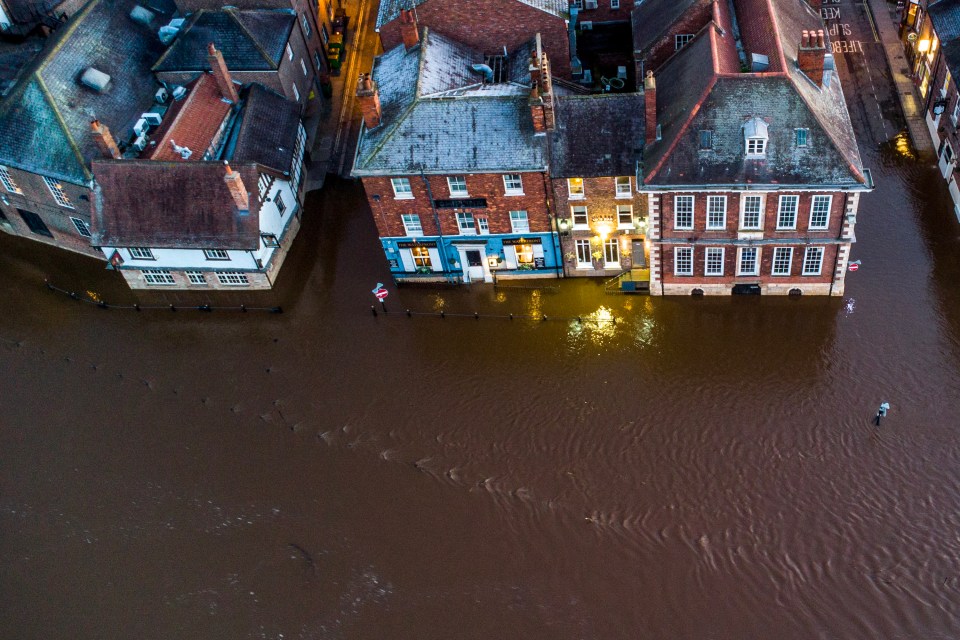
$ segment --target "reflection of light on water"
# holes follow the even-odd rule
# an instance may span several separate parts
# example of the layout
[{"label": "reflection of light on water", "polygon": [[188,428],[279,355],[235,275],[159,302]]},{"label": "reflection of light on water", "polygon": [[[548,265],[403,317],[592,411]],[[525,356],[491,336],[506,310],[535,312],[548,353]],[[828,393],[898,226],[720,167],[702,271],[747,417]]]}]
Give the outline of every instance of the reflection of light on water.
[{"label": "reflection of light on water", "polygon": [[445,310],[446,302],[444,298],[438,294],[433,296],[433,302],[432,306],[434,312],[438,312]]},{"label": "reflection of light on water", "polygon": [[530,299],[528,303],[527,314],[534,317],[540,317],[542,314],[542,298],[540,290],[533,290],[531,293]]},{"label": "reflection of light on water", "polygon": [[568,335],[572,338],[587,340],[595,344],[602,344],[614,336],[617,329],[617,320],[611,309],[601,305],[595,312],[581,316],[580,320],[575,319],[570,322],[568,329]]},{"label": "reflection of light on water", "polygon": [[93,291],[87,290],[86,293],[90,300],[99,303],[102,301],[98,293],[97,293]]},{"label": "reflection of light on water", "polygon": [[501,303],[502,303],[506,302],[507,298],[506,293],[502,291],[498,291],[495,298],[496,302]]}]

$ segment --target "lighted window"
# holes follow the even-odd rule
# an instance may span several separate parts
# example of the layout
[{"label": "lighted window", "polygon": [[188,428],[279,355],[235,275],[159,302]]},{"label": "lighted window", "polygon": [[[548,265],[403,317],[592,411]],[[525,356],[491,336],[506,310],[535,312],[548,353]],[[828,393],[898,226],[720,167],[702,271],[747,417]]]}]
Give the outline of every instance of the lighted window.
[{"label": "lighted window", "polygon": [[391,183],[396,199],[413,199],[413,196],[410,182],[408,178],[392,178]]},{"label": "lighted window", "polygon": [[575,241],[576,247],[577,268],[581,269],[588,268],[592,268],[592,255],[590,241],[585,239],[579,239]]},{"label": "lighted window", "polygon": [[80,219],[75,217],[70,217],[71,220],[78,233],[83,237],[90,238],[91,234],[87,225],[84,221]]},{"label": "lighted window", "polygon": [[224,286],[233,286],[240,287],[249,285],[249,281],[246,274],[237,272],[216,272],[216,276],[220,284]]},{"label": "lighted window", "polygon": [[506,195],[523,195],[522,174],[507,174],[503,176],[505,192]]},{"label": "lighted window", "polygon": [[791,272],[793,249],[792,247],[776,247],[774,251],[772,268],[771,272],[773,276],[789,276]]},{"label": "lighted window", "polygon": [[584,184],[583,178],[567,178],[569,199],[581,199],[585,197]]},{"label": "lighted window", "polygon": [[739,249],[739,258],[738,262],[737,275],[741,276],[750,275],[759,275],[759,248],[755,247],[743,247]]},{"label": "lighted window", "polygon": [[623,229],[631,229],[633,226],[633,209],[632,205],[617,205],[617,214],[618,228]]},{"label": "lighted window", "polygon": [[132,247],[128,249],[131,259],[154,260],[155,258],[150,248],[142,247]]},{"label": "lighted window", "polygon": [[428,247],[418,246],[411,249],[411,253],[415,268],[418,270],[432,270],[432,262]]},{"label": "lighted window", "polygon": [[693,247],[675,247],[674,254],[674,274],[677,276],[693,276]]},{"label": "lighted window", "polygon": [[464,176],[447,177],[449,192],[451,197],[467,197],[468,195],[466,180]]},{"label": "lighted window", "polygon": [[0,164],[0,182],[8,192],[19,194],[22,194],[22,191],[13,179],[7,167]]},{"label": "lighted window", "polygon": [[693,39],[695,34],[676,34],[675,37],[675,50],[679,50]]},{"label": "lighted window", "polygon": [[727,200],[726,196],[708,196],[707,201],[707,219],[706,228],[710,230],[721,230],[726,228],[726,222]]},{"label": "lighted window", "polygon": [[571,214],[573,221],[573,229],[589,229],[589,223],[587,207],[581,206],[573,206],[571,209]]},{"label": "lighted window", "polygon": [[616,237],[607,239],[604,243],[604,264],[605,268],[618,268],[620,262],[619,241]]},{"label": "lighted window", "polygon": [[745,123],[744,127],[745,147],[747,158],[760,158],[765,156],[768,138],[768,125],[763,119],[756,117]]},{"label": "lighted window", "polygon": [[791,230],[796,228],[797,216],[797,212],[799,196],[795,195],[785,195],[779,197],[779,202],[777,220],[777,230]]},{"label": "lighted window", "polygon": [[286,46],[286,52],[288,59],[292,61],[294,56],[293,51],[289,43]]},{"label": "lighted window", "polygon": [[205,249],[203,251],[204,255],[207,260],[230,260],[229,254],[226,250],[216,249]]},{"label": "lighted window", "polygon": [[61,183],[54,179],[44,176],[43,180],[58,204],[63,207],[72,209],[75,208],[69,199]]},{"label": "lighted window", "polygon": [[419,215],[415,214],[403,214],[401,218],[406,235],[413,237],[423,235],[423,230]]},{"label": "lighted window", "polygon": [[534,264],[534,257],[533,246],[529,244],[514,245],[518,267],[519,266],[523,266],[532,267]]},{"label": "lighted window", "polygon": [[175,284],[175,280],[170,271],[157,269],[142,269],[141,273],[145,282],[149,285],[156,285],[167,286]]},{"label": "lighted window", "polygon": [[705,276],[723,276],[724,248],[720,247],[707,247],[705,253]]},{"label": "lighted window", "polygon": [[832,197],[831,195],[817,195],[812,197],[809,225],[810,230],[824,230],[828,228]]},{"label": "lighted window", "polygon": [[527,211],[510,211],[511,229],[513,233],[526,233],[530,231],[530,229]]},{"label": "lighted window", "polygon": [[816,276],[821,274],[824,251],[824,247],[807,247],[805,251],[802,275],[807,276]]},{"label": "lighted window", "polygon": [[694,202],[694,196],[675,196],[674,205],[674,228],[677,230],[689,230],[693,229]]},{"label": "lighted window", "polygon": [[762,229],[762,218],[763,196],[759,195],[745,195],[741,197],[741,215],[740,228],[746,230],[757,230]]},{"label": "lighted window", "polygon": [[616,189],[615,193],[617,198],[632,198],[632,179],[628,176],[624,177],[616,177]]},{"label": "lighted window", "polygon": [[457,212],[456,216],[459,232],[462,235],[477,235],[476,223],[472,214],[468,212]]}]

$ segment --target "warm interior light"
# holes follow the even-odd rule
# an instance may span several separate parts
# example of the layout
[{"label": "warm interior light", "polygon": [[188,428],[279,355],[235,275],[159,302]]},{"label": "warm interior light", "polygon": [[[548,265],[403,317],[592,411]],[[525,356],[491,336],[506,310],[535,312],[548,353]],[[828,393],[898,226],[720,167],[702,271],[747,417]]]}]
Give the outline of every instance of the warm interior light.
[{"label": "warm interior light", "polygon": [[930,50],[931,43],[929,39],[920,39],[917,44],[917,50],[921,53],[925,53]]},{"label": "warm interior light", "polygon": [[601,223],[597,225],[597,231],[601,238],[606,239],[610,235],[611,231],[611,226],[607,223]]}]

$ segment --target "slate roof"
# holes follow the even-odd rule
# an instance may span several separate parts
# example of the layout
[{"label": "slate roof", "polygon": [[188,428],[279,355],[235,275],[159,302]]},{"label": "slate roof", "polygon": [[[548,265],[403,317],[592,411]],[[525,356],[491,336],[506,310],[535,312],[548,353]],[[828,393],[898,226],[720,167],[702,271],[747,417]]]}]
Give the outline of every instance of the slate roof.
[{"label": "slate roof", "polygon": [[[90,121],[96,118],[109,127],[119,141],[126,138],[141,113],[150,108],[157,86],[150,69],[163,50],[155,32],[175,10],[172,3],[165,0],[140,1],[158,15],[150,26],[139,25],[128,17],[136,2],[132,0],[92,0],[54,35],[50,45],[21,77],[0,104],[0,163],[76,184],[86,184],[91,178],[89,162],[101,155],[90,134]],[[99,94],[81,85],[77,79],[91,66],[111,76],[111,81],[104,93]]]},{"label": "slate roof", "polygon": [[928,13],[933,24],[934,29],[941,43],[943,54],[947,62],[948,69],[954,78],[960,78],[960,0],[940,0],[928,6]]},{"label": "slate roof", "polygon": [[[483,54],[425,29],[420,44],[407,52],[401,44],[375,60],[373,75],[379,88],[383,121],[379,127],[362,132],[354,167],[354,175],[394,175],[418,173],[421,169],[428,173],[472,172],[541,171],[547,166],[542,135],[536,138],[528,103],[529,87],[516,80],[487,86],[478,81],[481,77],[468,70],[471,63],[483,63]],[[528,61],[529,49],[526,45],[512,55]],[[520,80],[516,72],[510,77]]]},{"label": "slate roof", "polygon": [[642,0],[631,13],[631,22],[633,34],[633,47],[635,52],[646,52],[658,41],[670,32],[677,20],[696,5],[710,2],[712,0]]},{"label": "slate roof", "polygon": [[208,69],[207,44],[213,42],[221,52],[228,68],[234,71],[271,71],[277,69],[283,57],[285,48],[296,20],[296,15],[292,9],[252,10],[241,10],[226,8],[218,11],[200,10],[191,15],[171,45],[154,67],[156,72],[175,71],[202,71]]},{"label": "slate roof", "polygon": [[[378,30],[384,25],[398,18],[402,9],[413,9],[423,4],[429,0],[381,0],[377,16],[376,26]],[[569,17],[569,0],[515,0],[518,2],[540,10],[551,15],[565,19]],[[471,0],[460,0],[468,2]]]},{"label": "slate roof", "polygon": [[[653,185],[739,184],[858,185],[866,181],[839,78],[833,73],[828,86],[818,87],[798,68],[796,60],[801,30],[821,27],[821,17],[802,0],[733,0],[738,10],[763,14],[763,5],[770,7],[768,30],[775,37],[754,37],[751,47],[765,47],[775,71],[763,73],[739,73],[729,70],[736,54],[731,29],[712,24],[704,28],[692,41],[665,64],[657,76],[657,116],[663,138],[645,150],[645,184]],[[745,159],[742,125],[757,116],[769,124],[769,140],[764,160]],[[713,145],[711,150],[699,149],[699,130],[712,130]],[[810,129],[808,145],[799,149],[795,144],[796,128]]]},{"label": "slate roof", "polygon": [[240,164],[254,162],[279,173],[289,172],[292,166],[294,149],[297,139],[300,120],[297,104],[259,84],[252,84],[248,90],[242,111],[237,139],[230,158],[231,162]]},{"label": "slate roof", "polygon": [[556,129],[551,135],[550,173],[552,177],[596,177],[637,175],[637,162],[642,162],[645,132],[644,93],[625,93],[562,97],[556,100]]},{"label": "slate roof", "polygon": [[231,103],[224,101],[215,77],[210,73],[205,73],[188,85],[188,94],[179,101],[174,101],[164,118],[160,128],[151,137],[151,144],[157,143],[146,156],[153,160],[184,161],[180,154],[175,151],[173,144],[191,149],[192,153],[188,161],[195,162],[201,160],[222,126],[232,108]]},{"label": "slate roof", "polygon": [[95,160],[92,167],[96,178],[91,219],[92,242],[94,246],[120,247],[141,246],[160,248],[215,248],[239,250],[256,250],[259,246],[259,205],[256,193],[258,172],[255,164],[231,165],[231,169],[240,173],[249,195],[250,211],[244,216],[238,212],[224,179],[225,169],[222,162],[163,162],[147,160]]}]

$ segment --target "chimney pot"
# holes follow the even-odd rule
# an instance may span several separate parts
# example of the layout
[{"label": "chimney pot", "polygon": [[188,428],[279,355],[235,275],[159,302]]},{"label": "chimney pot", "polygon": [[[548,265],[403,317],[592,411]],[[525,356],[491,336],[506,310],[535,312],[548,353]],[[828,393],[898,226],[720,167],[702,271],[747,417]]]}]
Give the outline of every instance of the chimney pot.
[{"label": "chimney pot", "polygon": [[410,49],[419,43],[419,33],[417,21],[411,10],[407,9],[402,9],[400,15],[400,25],[401,37],[406,50]]},{"label": "chimney pot", "polygon": [[91,121],[91,131],[95,142],[102,155],[109,158],[120,159],[122,156],[116,143],[111,133],[108,128],[96,119]]},{"label": "chimney pot", "polygon": [[370,76],[370,74],[361,74],[359,80],[357,92],[356,94],[365,126],[369,129],[375,128],[381,124],[382,118],[382,112],[378,89],[376,83]]},{"label": "chimney pot", "polygon": [[222,96],[233,103],[239,102],[239,96],[232,80],[231,75],[220,51],[215,46],[212,42],[208,44],[208,60]]},{"label": "chimney pot", "polygon": [[800,70],[812,81],[818,86],[822,86],[823,81],[826,49],[825,44],[825,38],[823,30],[805,30],[802,32],[801,45],[797,54],[797,64]]}]

